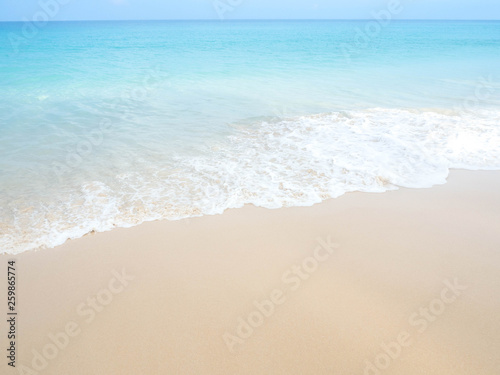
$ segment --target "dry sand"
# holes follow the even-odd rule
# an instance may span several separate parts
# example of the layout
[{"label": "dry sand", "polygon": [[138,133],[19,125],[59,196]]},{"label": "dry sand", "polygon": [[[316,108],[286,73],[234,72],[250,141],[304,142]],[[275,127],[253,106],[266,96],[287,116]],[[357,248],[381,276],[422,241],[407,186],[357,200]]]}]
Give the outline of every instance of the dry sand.
[{"label": "dry sand", "polygon": [[[17,258],[19,287],[17,370],[7,368],[5,355],[0,364],[0,374],[36,373],[53,375],[226,374],[302,374],[500,375],[500,172],[453,171],[446,185],[420,190],[403,189],[382,194],[353,193],[312,207],[269,210],[252,207],[229,211],[222,215],[171,222],[151,222],[132,228],[91,235],[56,248],[20,254]],[[0,256],[0,300],[6,312],[6,272],[8,256]],[[267,317],[262,315],[254,303],[272,299],[274,304],[265,303]],[[339,248],[319,247],[318,238],[328,241],[328,236]],[[2,353],[7,353],[6,324],[2,324]],[[117,280],[113,270],[130,275],[133,280]],[[51,333],[56,335],[61,349],[52,344]],[[232,338],[232,353],[223,338]],[[240,321],[250,319],[255,329]],[[309,257],[315,255],[323,261],[316,262]],[[302,280],[291,272],[301,273]]]}]

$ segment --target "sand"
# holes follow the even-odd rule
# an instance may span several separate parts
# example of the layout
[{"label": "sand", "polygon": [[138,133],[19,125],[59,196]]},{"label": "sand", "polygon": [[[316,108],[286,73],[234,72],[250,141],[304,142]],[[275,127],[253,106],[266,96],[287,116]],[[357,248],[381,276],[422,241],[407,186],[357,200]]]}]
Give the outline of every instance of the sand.
[{"label": "sand", "polygon": [[[228,211],[222,215],[171,222],[166,221],[146,223],[136,227],[89,235],[56,248],[17,254],[19,310],[16,370],[9,368],[5,357],[0,365],[1,374],[87,375],[92,374],[310,374],[499,375],[500,367],[500,172],[452,171],[448,184],[428,189],[405,189],[379,194],[353,193],[310,207],[269,210],[251,207]],[[0,256],[0,300],[6,312],[6,272],[8,256]],[[7,353],[6,324],[2,324],[2,353]]]}]

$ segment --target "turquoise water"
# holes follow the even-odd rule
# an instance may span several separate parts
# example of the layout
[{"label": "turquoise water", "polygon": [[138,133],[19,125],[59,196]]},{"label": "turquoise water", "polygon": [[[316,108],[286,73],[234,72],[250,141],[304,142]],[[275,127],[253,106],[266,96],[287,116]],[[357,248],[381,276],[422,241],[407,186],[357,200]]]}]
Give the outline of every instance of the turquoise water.
[{"label": "turquoise water", "polygon": [[271,208],[312,204],[353,191],[381,192],[399,187],[427,187],[445,182],[450,168],[500,169],[500,22],[393,21],[371,35],[361,34],[370,20],[362,21],[288,21],[54,22],[41,27],[35,35],[22,34],[23,23],[0,23],[0,247],[3,252],[17,252],[40,247],[51,247],[93,231],[130,226],[149,220],[178,218],[220,213],[228,208],[251,204]]}]

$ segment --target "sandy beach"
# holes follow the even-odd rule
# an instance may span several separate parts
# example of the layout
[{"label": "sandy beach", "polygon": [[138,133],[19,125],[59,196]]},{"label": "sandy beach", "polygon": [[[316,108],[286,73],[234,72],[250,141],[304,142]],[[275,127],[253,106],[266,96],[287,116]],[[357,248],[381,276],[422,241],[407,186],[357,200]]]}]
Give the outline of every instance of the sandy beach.
[{"label": "sandy beach", "polygon": [[[500,374],[500,172],[452,171],[447,184],[427,189],[403,189],[380,194],[353,193],[310,207],[270,210],[249,206],[219,215],[176,221],[149,222],[136,227],[85,236],[55,248],[1,256],[0,278],[5,283],[8,259],[16,258],[18,279],[18,337],[16,370],[2,364],[2,374],[48,374],[53,375],[124,374],[318,374],[495,375]],[[3,353],[8,347],[6,325],[2,324]],[[6,307],[6,287],[1,287],[0,299]]]}]

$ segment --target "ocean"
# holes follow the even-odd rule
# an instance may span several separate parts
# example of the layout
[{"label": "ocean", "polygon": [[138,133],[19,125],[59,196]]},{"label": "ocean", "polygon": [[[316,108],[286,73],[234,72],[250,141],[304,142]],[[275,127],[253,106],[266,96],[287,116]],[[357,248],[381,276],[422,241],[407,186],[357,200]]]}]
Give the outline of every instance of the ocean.
[{"label": "ocean", "polygon": [[54,246],[94,231],[99,232],[160,219],[175,219],[216,214],[248,204],[269,208],[307,206],[351,192],[383,192],[400,188],[425,188],[445,183],[450,169],[491,170],[500,169],[500,21],[228,21],[205,21],[50,22],[28,33],[24,23],[0,23],[0,252],[13,253]]}]

